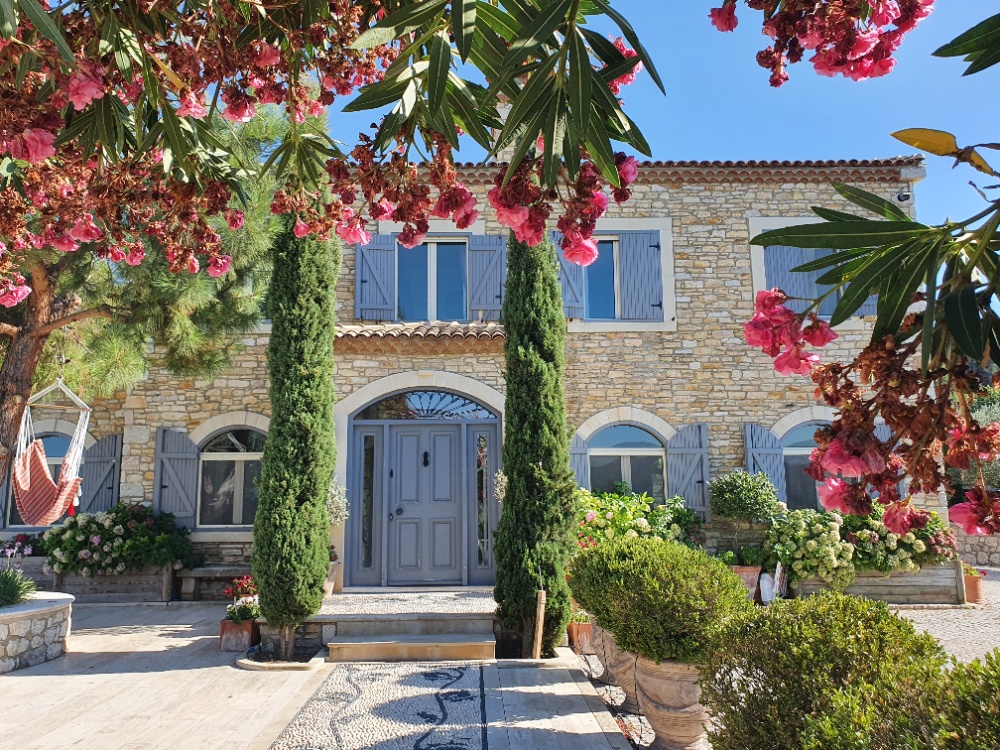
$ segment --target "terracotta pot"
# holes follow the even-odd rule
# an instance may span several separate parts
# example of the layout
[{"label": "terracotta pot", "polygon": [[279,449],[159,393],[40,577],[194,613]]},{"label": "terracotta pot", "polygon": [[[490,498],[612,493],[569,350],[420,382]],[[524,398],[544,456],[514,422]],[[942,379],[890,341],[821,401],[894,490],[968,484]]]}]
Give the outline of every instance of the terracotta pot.
[{"label": "terracotta pot", "polygon": [[335,593],[340,593],[342,588],[338,580],[338,574],[340,566],[340,561],[330,562],[327,576],[323,584],[324,596],[329,596]]},{"label": "terracotta pot", "polygon": [[593,645],[593,627],[592,623],[572,622],[568,624],[567,630],[570,647],[582,654],[591,655],[595,653]]},{"label": "terracotta pot", "polygon": [[966,602],[972,604],[986,604],[986,600],[983,588],[983,580],[981,576],[975,576],[965,575],[964,579],[966,594]]},{"label": "terracotta pot", "polygon": [[608,667],[610,661],[609,652],[613,645],[612,635],[606,631],[595,623],[592,623],[592,645],[594,653],[603,666],[603,673],[596,678],[603,683],[609,685],[613,685],[617,684],[615,679]]},{"label": "terracotta pot", "polygon": [[615,679],[616,684],[623,690],[625,697],[619,708],[623,711],[635,714],[642,713],[636,696],[635,675],[636,654],[622,650],[616,645],[612,634],[606,631],[605,638],[606,652],[608,656],[608,661],[604,663],[607,670],[611,672]]},{"label": "terracotta pot", "polygon": [[237,623],[231,620],[225,619],[220,622],[220,650],[230,652],[245,652],[252,646],[257,646],[261,641],[260,626],[254,619]]},{"label": "terracotta pot", "polygon": [[727,566],[739,576],[748,590],[748,596],[751,600],[755,599],[760,576],[762,569],[760,566]]},{"label": "terracotta pot", "polygon": [[700,701],[700,689],[697,684],[698,671],[696,666],[670,660],[658,663],[639,656],[635,669],[638,698],[644,714],[655,734],[655,738],[650,747],[654,750],[710,750],[705,727],[710,718]]}]

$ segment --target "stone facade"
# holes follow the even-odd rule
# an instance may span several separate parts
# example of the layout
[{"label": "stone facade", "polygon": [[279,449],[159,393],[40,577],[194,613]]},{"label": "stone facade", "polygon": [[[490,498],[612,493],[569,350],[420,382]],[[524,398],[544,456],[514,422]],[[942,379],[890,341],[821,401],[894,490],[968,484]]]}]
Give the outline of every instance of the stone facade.
[{"label": "stone facade", "polygon": [[71,628],[71,605],[73,597],[65,595],[47,593],[38,595],[24,604],[0,610],[0,674],[35,665],[57,658],[65,653],[65,643]]},{"label": "stone facade", "polygon": [[1000,536],[970,536],[965,534],[960,527],[953,525],[952,528],[955,534],[961,559],[972,566],[1000,566]]}]

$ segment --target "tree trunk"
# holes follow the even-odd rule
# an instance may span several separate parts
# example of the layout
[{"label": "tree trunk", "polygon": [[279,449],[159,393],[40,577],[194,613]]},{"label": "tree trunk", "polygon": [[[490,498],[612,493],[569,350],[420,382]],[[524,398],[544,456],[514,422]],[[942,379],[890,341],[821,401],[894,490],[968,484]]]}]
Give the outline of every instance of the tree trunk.
[{"label": "tree trunk", "polygon": [[32,294],[28,297],[27,305],[17,336],[13,337],[0,368],[0,486],[6,478],[10,462],[14,455],[22,417],[32,390],[33,379],[47,341],[49,333],[39,335],[32,333],[53,320],[53,288],[44,266],[32,268],[31,282]]}]

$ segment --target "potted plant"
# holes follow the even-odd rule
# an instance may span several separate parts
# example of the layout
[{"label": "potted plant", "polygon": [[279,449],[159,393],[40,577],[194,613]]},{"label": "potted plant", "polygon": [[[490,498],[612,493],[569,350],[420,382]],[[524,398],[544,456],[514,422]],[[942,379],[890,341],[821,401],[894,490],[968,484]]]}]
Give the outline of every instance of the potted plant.
[{"label": "potted plant", "polygon": [[593,632],[590,618],[586,611],[578,609],[572,613],[570,622],[567,627],[567,632],[569,643],[571,648],[575,649],[578,653],[591,655],[594,654],[593,641]]},{"label": "potted plant", "polygon": [[256,587],[250,575],[234,579],[231,586],[225,590],[224,594],[233,598],[233,603],[228,605],[226,617],[220,623],[220,647],[222,651],[245,652],[251,647],[259,644],[261,639],[259,623],[257,621],[261,614]]},{"label": "potted plant", "polygon": [[324,595],[328,596],[335,593],[340,593],[342,586],[342,578],[339,574],[340,562],[336,547],[335,530],[343,526],[349,515],[349,506],[346,487],[340,483],[335,474],[331,480],[326,503],[326,507],[330,526],[329,569],[324,585]]},{"label": "potted plant", "polygon": [[760,576],[768,555],[760,545],[742,546],[737,554],[739,565],[731,569],[738,574],[748,590],[750,599],[755,599],[757,594]]},{"label": "potted plant", "polygon": [[329,560],[330,564],[327,575],[323,585],[324,595],[328,596],[334,593],[339,593],[338,580],[338,570],[340,565],[339,558],[335,545],[331,543],[329,547]]},{"label": "potted plant", "polygon": [[0,545],[0,608],[14,606],[27,600],[30,595],[36,591],[35,581],[25,575],[21,566],[21,561],[32,554],[32,546],[26,546],[17,540],[10,544]]},{"label": "potted plant", "polygon": [[976,569],[963,561],[963,570],[966,595],[966,602],[972,604],[985,604],[986,600],[983,588],[983,578],[986,574],[986,571]]},{"label": "potted plant", "polygon": [[[637,700],[656,735],[653,749],[705,748],[705,725],[709,718],[699,702],[698,665],[706,660],[711,645],[726,624],[751,612],[754,608],[740,579],[715,557],[675,542],[638,538],[624,539],[584,552],[575,561],[571,581],[575,592],[598,622],[613,634],[618,650],[633,656]],[[603,579],[605,594],[597,593],[594,579]]]}]

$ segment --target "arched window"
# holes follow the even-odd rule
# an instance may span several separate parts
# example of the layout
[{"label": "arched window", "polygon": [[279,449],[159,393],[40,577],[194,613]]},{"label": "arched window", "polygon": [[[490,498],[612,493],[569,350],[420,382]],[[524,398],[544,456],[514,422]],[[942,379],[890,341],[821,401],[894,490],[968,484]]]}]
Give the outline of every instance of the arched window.
[{"label": "arched window", "polygon": [[496,419],[496,415],[482,405],[463,396],[444,391],[428,390],[415,390],[394,394],[381,399],[364,408],[354,419],[359,420],[490,420]]},{"label": "arched window", "polygon": [[261,472],[261,458],[266,436],[263,432],[249,428],[234,428],[210,437],[200,448],[199,486],[198,499],[198,526],[248,526],[253,524],[258,504],[258,490],[256,484]]},{"label": "arched window", "polygon": [[590,482],[592,491],[614,492],[618,482],[627,482],[634,492],[647,494],[659,501],[665,500],[665,478],[666,456],[664,446],[655,436],[643,429],[632,425],[620,424],[606,427],[592,436],[588,442],[588,456],[590,467]]},{"label": "arched window", "polygon": [[[60,433],[48,433],[36,437],[42,441],[47,461],[48,468],[53,480],[58,481],[59,474],[62,462],[71,442],[71,436]],[[8,526],[26,526],[19,513],[10,482],[8,482]],[[61,518],[55,523],[61,523]]]},{"label": "arched window", "polygon": [[804,471],[809,463],[809,456],[817,446],[814,437],[816,430],[830,423],[813,421],[801,424],[793,428],[780,439],[784,464],[788,507],[792,509],[803,508],[815,509],[819,507],[818,483]]}]

